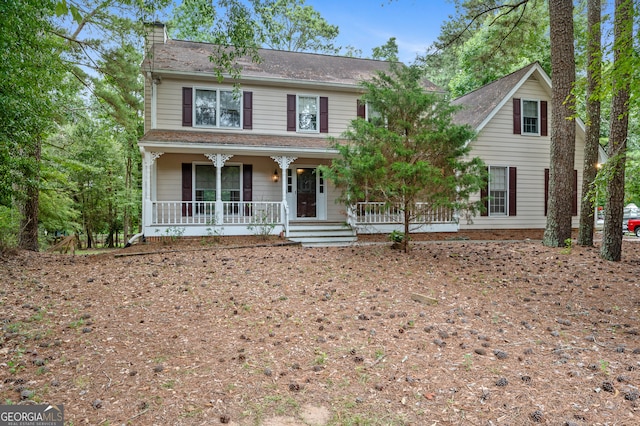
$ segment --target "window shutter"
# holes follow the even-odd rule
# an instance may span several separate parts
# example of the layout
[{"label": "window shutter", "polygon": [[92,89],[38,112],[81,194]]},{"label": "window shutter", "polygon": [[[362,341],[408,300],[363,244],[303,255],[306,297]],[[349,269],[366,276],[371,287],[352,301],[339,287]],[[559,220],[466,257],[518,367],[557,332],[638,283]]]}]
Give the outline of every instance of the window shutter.
[{"label": "window shutter", "polygon": [[193,107],[192,87],[182,87],[182,126],[187,127],[192,127]]},{"label": "window shutter", "polygon": [[357,101],[357,117],[365,119],[366,117],[366,103],[361,101],[359,98]]},{"label": "window shutter", "polygon": [[329,122],[328,119],[328,97],[320,97],[320,133],[328,133]]},{"label": "window shutter", "polygon": [[487,173],[487,181],[484,187],[482,189],[481,187],[480,196],[484,207],[481,212],[481,216],[488,216],[489,214],[489,204],[488,193],[489,177],[488,175],[489,171],[489,167],[485,168],[485,169]]},{"label": "window shutter", "polygon": [[247,202],[248,201],[252,201],[252,164],[244,164],[243,167],[243,201]]},{"label": "window shutter", "polygon": [[578,177],[577,170],[573,170],[572,202],[572,216],[577,216],[578,214]]},{"label": "window shutter", "polygon": [[514,97],[513,102],[513,133],[516,134],[521,134],[521,104],[520,99]]},{"label": "window shutter", "polygon": [[516,216],[516,184],[517,186],[516,175],[517,175],[515,167],[509,167],[509,181],[508,186],[509,184],[508,201],[508,216]]},{"label": "window shutter", "polygon": [[547,136],[548,134],[548,112],[547,101],[540,101],[540,132],[541,136]]},{"label": "window shutter", "polygon": [[548,168],[545,168],[544,177],[544,215],[547,216],[548,205],[548,201],[549,181],[549,176],[550,172]]},{"label": "window shutter", "polygon": [[296,131],[296,95],[287,94],[287,131]]},{"label": "window shutter", "polygon": [[243,94],[243,129],[252,130],[252,92],[245,91]]},{"label": "window shutter", "polygon": [[[182,202],[192,202],[192,163],[182,163]],[[182,216],[192,216],[192,203],[182,203]]]},{"label": "window shutter", "polygon": [[[243,167],[243,201],[246,202],[252,201],[252,164],[244,164]],[[245,216],[250,216],[252,212],[251,206],[246,204],[245,205]]]}]

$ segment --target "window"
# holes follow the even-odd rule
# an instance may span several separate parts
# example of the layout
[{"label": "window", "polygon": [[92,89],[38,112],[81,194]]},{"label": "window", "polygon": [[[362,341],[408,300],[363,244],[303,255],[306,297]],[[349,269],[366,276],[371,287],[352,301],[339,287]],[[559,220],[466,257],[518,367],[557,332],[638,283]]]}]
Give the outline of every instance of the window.
[{"label": "window", "polygon": [[489,167],[489,197],[488,204],[489,215],[507,215],[507,193],[508,189],[507,182],[507,167]]},{"label": "window", "polygon": [[329,115],[328,110],[329,104],[328,97],[307,95],[303,95],[287,94],[287,106],[286,115],[287,131],[294,131],[308,133],[328,133],[329,125]]},{"label": "window", "polygon": [[488,176],[488,180],[485,186],[481,189],[480,194],[481,199],[485,208],[481,211],[481,216],[494,216],[498,217],[505,216],[517,216],[517,167],[492,166],[487,168]]},{"label": "window", "polygon": [[371,123],[378,126],[385,124],[384,120],[383,122],[382,114],[378,111],[369,103],[367,103],[366,106],[366,119]]},{"label": "window", "polygon": [[[216,170],[215,166],[207,164],[195,165],[195,201],[216,201]],[[224,166],[221,171],[221,197],[222,201],[241,201],[240,165],[233,165],[231,166]]]},{"label": "window", "polygon": [[522,102],[522,124],[523,134],[539,134],[539,114],[538,101],[524,100]]},{"label": "window", "polygon": [[371,123],[378,125],[382,125],[382,114],[378,111],[369,103],[358,99],[357,102],[357,117],[364,119]]},{"label": "window", "polygon": [[297,130],[303,132],[318,132],[318,96],[298,96],[297,101]]},{"label": "window", "polygon": [[519,98],[513,98],[513,133],[518,135],[539,136],[548,136],[548,105],[547,101],[541,100],[522,100]]},{"label": "window", "polygon": [[194,89],[194,110],[195,126],[212,127],[240,128],[241,116],[240,118],[241,102],[241,98],[238,93],[228,90],[218,90]]}]

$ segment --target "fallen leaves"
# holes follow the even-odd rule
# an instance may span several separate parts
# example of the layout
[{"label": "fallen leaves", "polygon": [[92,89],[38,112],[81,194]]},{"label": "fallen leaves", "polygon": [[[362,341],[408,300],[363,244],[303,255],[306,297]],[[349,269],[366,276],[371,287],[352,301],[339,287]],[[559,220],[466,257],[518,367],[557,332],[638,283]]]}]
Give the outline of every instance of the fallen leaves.
[{"label": "fallen leaves", "polygon": [[[250,423],[309,404],[330,407],[332,423],[385,418],[414,424],[457,423],[463,406],[468,422],[521,424],[556,419],[569,423],[579,414],[583,423],[625,422],[624,414],[635,408],[638,398],[640,344],[635,329],[638,302],[636,280],[640,254],[628,246],[622,263],[602,265],[596,249],[575,247],[568,256],[534,243],[482,243],[463,241],[416,244],[409,255],[392,252],[386,245],[340,248],[267,247],[235,249],[216,247],[116,258],[110,255],[87,257],[24,253],[0,262],[2,320],[1,370],[6,381],[0,384],[0,398],[17,401],[22,395],[64,405],[73,418],[122,424],[133,418],[141,424],[203,423],[207,420]],[[91,333],[82,331],[91,320]],[[70,321],[85,321],[69,328]],[[583,411],[598,404],[598,410]]]}]

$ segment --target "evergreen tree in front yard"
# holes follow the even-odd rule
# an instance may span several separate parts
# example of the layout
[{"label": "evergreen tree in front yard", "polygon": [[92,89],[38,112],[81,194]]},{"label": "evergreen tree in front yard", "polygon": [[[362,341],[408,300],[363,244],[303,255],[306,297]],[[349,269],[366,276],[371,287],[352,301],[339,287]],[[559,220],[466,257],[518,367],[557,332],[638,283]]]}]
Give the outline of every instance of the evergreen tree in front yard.
[{"label": "evergreen tree in front yard", "polygon": [[406,67],[399,64],[392,66],[389,73],[380,73],[371,81],[361,83],[367,92],[363,98],[371,112],[367,120],[360,118],[353,121],[344,135],[348,143],[335,145],[341,156],[325,169],[326,176],[342,191],[341,200],[348,205],[361,201],[384,202],[387,207],[393,206],[400,209],[404,226],[403,248],[407,253],[411,221],[424,215],[439,209],[449,209],[474,215],[481,206],[480,201],[469,202],[470,195],[479,192],[486,179],[485,166],[479,158],[467,158],[470,148],[469,143],[476,135],[468,125],[455,125],[452,120],[455,110],[441,94],[426,91],[423,85],[423,74],[418,67]]}]

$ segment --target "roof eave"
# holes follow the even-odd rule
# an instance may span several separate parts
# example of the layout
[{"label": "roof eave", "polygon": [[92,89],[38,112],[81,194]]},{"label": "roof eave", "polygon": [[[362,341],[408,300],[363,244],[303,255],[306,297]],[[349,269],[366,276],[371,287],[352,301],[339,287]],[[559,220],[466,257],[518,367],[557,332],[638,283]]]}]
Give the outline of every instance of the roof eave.
[{"label": "roof eave", "polygon": [[311,148],[297,147],[275,146],[246,146],[226,144],[220,144],[155,141],[152,140],[148,141],[139,141],[138,146],[146,151],[156,150],[167,153],[199,154],[210,153],[217,153],[239,155],[251,155],[260,156],[281,155],[311,158],[319,158],[328,159],[337,158],[339,154],[338,150],[331,148]]},{"label": "roof eave", "polygon": [[[239,79],[236,79],[227,74],[222,74],[223,81],[230,84],[241,83],[256,83],[261,85],[276,86],[283,86],[281,85],[304,87],[315,87],[328,88],[340,91],[347,91],[364,93],[364,90],[360,84],[314,81],[310,81],[295,79],[290,79],[270,77],[248,76],[241,75]],[[156,69],[151,70],[147,67],[143,67],[141,71],[145,74],[151,72],[156,75],[178,77],[182,76],[191,78],[210,79],[208,78],[218,79],[214,73],[189,71],[179,71]]]}]

